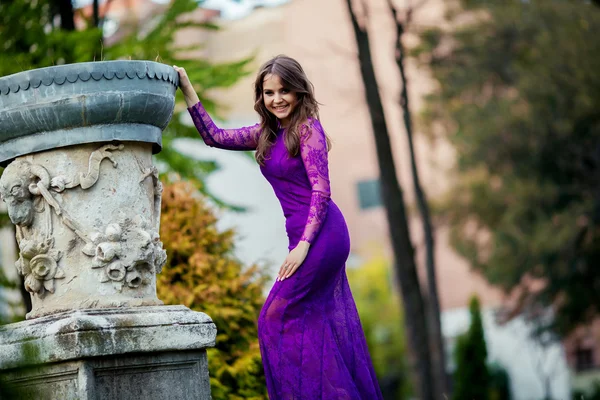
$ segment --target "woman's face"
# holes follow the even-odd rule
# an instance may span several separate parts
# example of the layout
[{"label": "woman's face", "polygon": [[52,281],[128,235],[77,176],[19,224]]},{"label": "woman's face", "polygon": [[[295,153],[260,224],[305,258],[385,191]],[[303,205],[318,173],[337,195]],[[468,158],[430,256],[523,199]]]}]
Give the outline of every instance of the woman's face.
[{"label": "woman's face", "polygon": [[263,96],[264,104],[268,111],[277,117],[280,121],[283,127],[285,127],[289,124],[292,113],[297,103],[297,94],[289,89],[284,87],[279,76],[272,74],[265,75],[263,82]]}]

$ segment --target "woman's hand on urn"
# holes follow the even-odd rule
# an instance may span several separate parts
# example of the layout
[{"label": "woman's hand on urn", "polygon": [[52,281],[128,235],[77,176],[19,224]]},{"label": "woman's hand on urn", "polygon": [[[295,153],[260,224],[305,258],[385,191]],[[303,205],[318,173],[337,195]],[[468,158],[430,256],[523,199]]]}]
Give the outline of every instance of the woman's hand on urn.
[{"label": "woman's hand on urn", "polygon": [[179,76],[179,86],[185,98],[186,103],[189,108],[199,102],[199,99],[191,83],[186,71],[183,67],[179,67],[173,64],[173,67]]},{"label": "woman's hand on urn", "polygon": [[302,264],[307,256],[310,245],[307,241],[301,241],[295,248],[291,250],[281,267],[276,280],[281,281],[290,277],[291,277]]}]

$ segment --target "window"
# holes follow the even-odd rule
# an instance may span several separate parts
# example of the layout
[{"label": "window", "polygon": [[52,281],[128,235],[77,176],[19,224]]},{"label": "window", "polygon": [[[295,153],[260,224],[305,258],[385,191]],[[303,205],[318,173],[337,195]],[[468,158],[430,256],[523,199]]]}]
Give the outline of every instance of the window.
[{"label": "window", "polygon": [[593,350],[590,348],[584,348],[578,347],[575,352],[575,367],[578,372],[589,370],[594,368],[594,363]]},{"label": "window", "polygon": [[365,210],[371,208],[377,207],[382,205],[382,202],[380,188],[380,183],[379,179],[370,179],[372,180],[358,181],[357,186],[360,209]]}]

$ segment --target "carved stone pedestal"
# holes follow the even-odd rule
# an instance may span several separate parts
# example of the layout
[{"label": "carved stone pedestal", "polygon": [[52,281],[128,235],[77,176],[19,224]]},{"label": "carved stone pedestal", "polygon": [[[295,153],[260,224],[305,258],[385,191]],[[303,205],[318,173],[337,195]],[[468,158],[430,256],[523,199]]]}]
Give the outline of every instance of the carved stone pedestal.
[{"label": "carved stone pedestal", "polygon": [[29,399],[165,399],[181,400],[210,398],[209,382],[206,378],[207,362],[205,348],[214,345],[216,330],[210,318],[203,313],[195,313],[182,306],[156,306],[112,309],[85,310],[59,313],[14,324],[0,329],[0,368],[4,370],[3,377],[5,382],[18,390],[20,398]]},{"label": "carved stone pedestal", "polygon": [[192,399],[210,399],[210,389],[208,380],[204,379],[204,372],[208,368],[205,351],[189,351],[184,352],[155,352],[151,355],[143,354],[91,358],[19,370],[15,372],[4,374],[7,380],[18,393],[14,398],[26,400],[49,400],[60,399],[68,400],[111,399],[130,400],[153,399],[183,400]]},{"label": "carved stone pedestal", "polygon": [[0,180],[0,194],[7,205],[9,217],[16,226],[19,257],[15,265],[32,297],[32,310],[24,322],[0,328],[0,374],[15,387],[21,388],[24,398],[67,399],[130,399],[206,399],[210,398],[205,348],[214,345],[216,329],[208,316],[182,307],[165,307],[156,295],[156,277],[167,260],[159,236],[161,185],[151,156],[161,149],[161,133],[172,116],[178,75],[172,68],[158,63],[139,61],[115,61],[67,65],[24,72],[0,79],[0,164],[6,167]]}]

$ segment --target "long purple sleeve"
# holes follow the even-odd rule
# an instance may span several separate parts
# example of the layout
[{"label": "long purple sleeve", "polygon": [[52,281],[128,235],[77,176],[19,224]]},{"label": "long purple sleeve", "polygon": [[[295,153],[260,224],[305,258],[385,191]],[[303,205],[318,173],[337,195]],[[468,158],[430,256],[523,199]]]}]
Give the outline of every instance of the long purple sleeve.
[{"label": "long purple sleeve", "polygon": [[302,126],[300,130],[300,154],[310,182],[312,190],[310,207],[303,235],[300,240],[311,243],[319,231],[324,220],[327,214],[328,205],[330,200],[330,186],[328,168],[328,149],[324,131],[318,120],[313,119],[307,124]]},{"label": "long purple sleeve", "polygon": [[260,132],[260,125],[258,124],[252,126],[235,129],[224,129],[218,128],[210,116],[204,108],[200,101],[194,106],[187,108],[197,129],[204,141],[206,145],[222,149],[233,150],[256,150],[257,145]]}]

